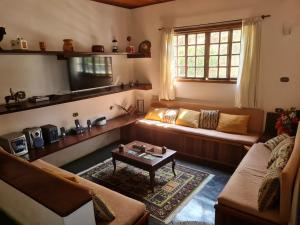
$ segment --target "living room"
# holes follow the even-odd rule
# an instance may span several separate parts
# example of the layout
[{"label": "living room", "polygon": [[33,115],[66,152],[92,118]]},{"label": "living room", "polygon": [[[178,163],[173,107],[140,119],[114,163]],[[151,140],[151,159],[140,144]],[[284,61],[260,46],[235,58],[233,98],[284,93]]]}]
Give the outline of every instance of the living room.
[{"label": "living room", "polygon": [[[1,175],[0,221],[4,224],[95,224],[95,214],[101,214],[95,205],[103,200],[106,209],[97,224],[224,224],[299,224],[300,181],[299,158],[300,141],[296,134],[300,107],[299,85],[300,31],[300,2],[296,0],[205,1],[201,0],[132,1],[50,0],[46,1],[30,0],[2,0],[0,4],[0,71],[2,75],[0,85],[0,145],[12,155],[1,151],[0,165]],[[272,181],[277,185],[276,194],[267,193],[265,201],[270,205],[264,209],[258,199],[263,195],[262,180],[267,181],[268,165],[273,163],[276,151],[269,144],[275,142],[278,150],[281,142],[291,141],[284,146],[290,151],[276,177]],[[18,147],[12,147],[12,140],[24,140]],[[47,137],[47,132],[51,129],[55,136]],[[36,132],[44,137],[30,138]],[[90,74],[90,82],[84,82]],[[83,69],[86,73],[80,78]]]}]

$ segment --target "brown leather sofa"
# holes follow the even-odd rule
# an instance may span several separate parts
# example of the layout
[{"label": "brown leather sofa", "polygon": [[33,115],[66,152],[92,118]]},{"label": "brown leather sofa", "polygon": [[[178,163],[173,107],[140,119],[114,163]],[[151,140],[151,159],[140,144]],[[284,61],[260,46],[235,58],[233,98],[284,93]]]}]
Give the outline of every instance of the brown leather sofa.
[{"label": "brown leather sofa", "polygon": [[261,212],[258,209],[258,191],[267,170],[267,164],[270,157],[271,151],[261,143],[253,145],[236,170],[223,190],[220,194],[216,206],[216,219],[215,224],[218,225],[255,225],[296,224],[291,222],[294,214],[300,210],[297,206],[299,202],[300,165],[300,127],[299,125],[293,151],[288,163],[282,171],[280,182],[281,187],[280,194],[280,204],[278,208]]},{"label": "brown leather sofa", "polygon": [[[125,196],[92,182],[54,166],[42,160],[37,160],[31,163],[7,153],[0,146],[0,186],[1,190],[0,197],[0,208],[14,219],[22,224],[66,224],[70,225],[74,224],[78,224],[78,220],[81,220],[82,224],[95,224],[94,215],[94,211],[92,205],[92,198],[88,190],[91,189],[100,195],[113,211],[116,218],[110,222],[98,222],[97,225],[144,225],[148,223],[149,214],[144,204],[140,202]],[[76,177],[77,183],[64,178],[65,177]]]},{"label": "brown leather sofa", "polygon": [[121,136],[124,142],[129,142],[134,140],[138,140],[161,146],[166,146],[177,151],[178,156],[182,158],[199,161],[203,163],[207,163],[215,166],[228,169],[232,171],[236,168],[247,152],[244,146],[251,146],[258,141],[262,133],[264,117],[264,112],[259,109],[248,109],[230,108],[214,106],[204,106],[198,103],[179,101],[159,101],[153,100],[150,107],[157,108],[183,108],[200,111],[200,109],[216,109],[224,113],[240,115],[250,115],[250,118],[248,128],[249,133],[246,135],[233,134],[221,132],[213,130],[185,127],[173,124],[168,124],[157,121],[142,119],[131,125],[121,129]]}]

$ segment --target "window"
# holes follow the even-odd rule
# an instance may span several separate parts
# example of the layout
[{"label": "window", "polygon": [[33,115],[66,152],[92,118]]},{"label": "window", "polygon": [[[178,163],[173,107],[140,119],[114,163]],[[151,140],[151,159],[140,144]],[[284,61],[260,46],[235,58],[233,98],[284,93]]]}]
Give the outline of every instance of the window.
[{"label": "window", "polygon": [[228,81],[236,81],[239,72],[241,43],[241,22],[237,22],[230,24],[214,25],[190,29],[179,29],[175,30],[176,34],[173,39],[175,74],[179,80]]}]

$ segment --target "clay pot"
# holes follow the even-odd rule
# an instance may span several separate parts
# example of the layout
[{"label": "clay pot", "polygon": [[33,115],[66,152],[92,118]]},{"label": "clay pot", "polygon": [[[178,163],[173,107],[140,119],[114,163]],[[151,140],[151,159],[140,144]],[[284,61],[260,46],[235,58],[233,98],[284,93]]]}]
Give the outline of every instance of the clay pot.
[{"label": "clay pot", "polygon": [[73,52],[74,50],[73,44],[73,40],[71,39],[64,39],[63,42],[64,40],[63,51],[68,52]]}]

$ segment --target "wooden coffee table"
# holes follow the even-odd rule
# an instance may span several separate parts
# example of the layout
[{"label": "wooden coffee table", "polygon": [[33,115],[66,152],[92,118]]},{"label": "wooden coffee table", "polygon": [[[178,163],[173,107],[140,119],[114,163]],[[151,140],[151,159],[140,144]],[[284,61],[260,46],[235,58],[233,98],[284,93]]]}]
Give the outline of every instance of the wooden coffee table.
[{"label": "wooden coffee table", "polygon": [[[128,153],[133,150],[132,146],[133,144],[144,145],[148,147],[146,148],[154,148],[154,152],[159,152],[161,148],[161,147],[156,146],[142,142],[138,141],[135,141],[125,145],[125,149],[124,152],[119,152],[119,148],[112,151],[112,160],[114,167],[114,174],[116,170],[116,160],[121,161],[128,164],[149,172],[150,178],[150,184],[152,192],[154,192],[155,180],[155,172],[160,168],[170,162],[172,162],[172,170],[174,174],[174,176],[176,176],[175,169],[175,157],[176,151],[171,150],[167,149],[166,153],[161,156],[163,157],[150,156],[154,159],[147,159],[138,155],[135,155],[131,153]],[[138,153],[141,154],[143,153]]]}]

